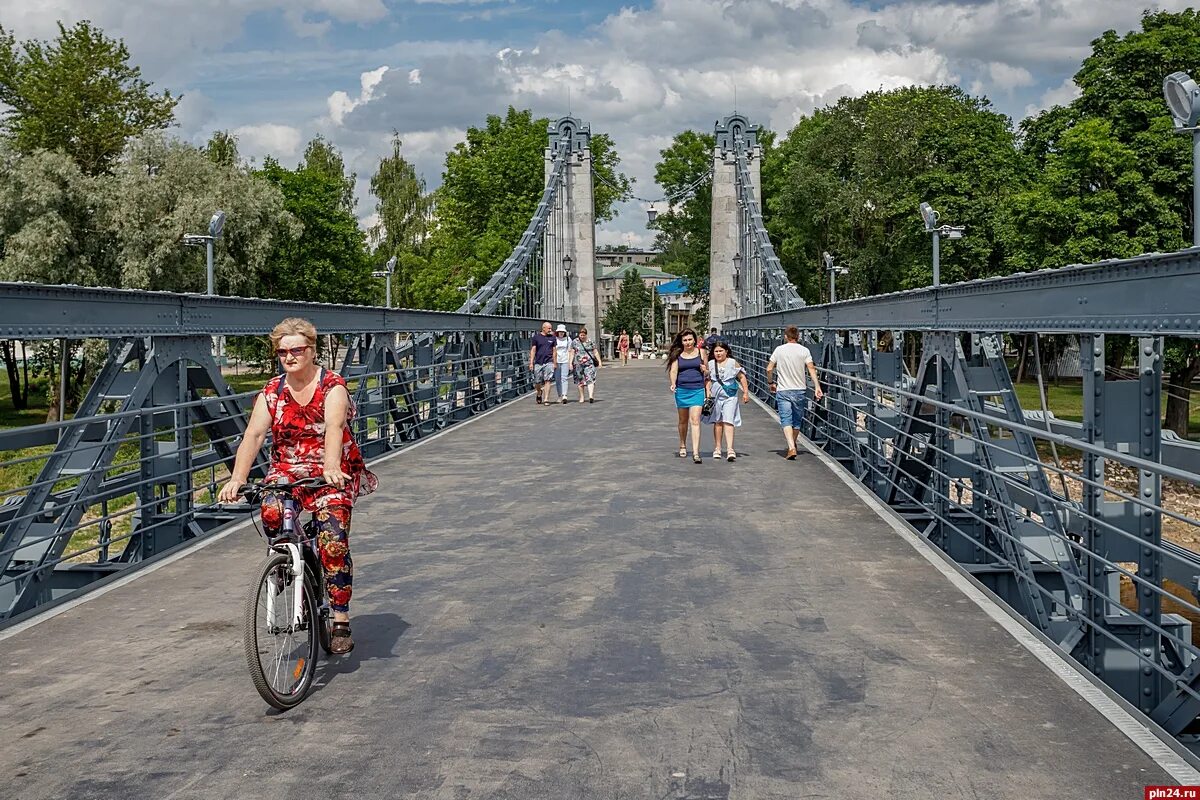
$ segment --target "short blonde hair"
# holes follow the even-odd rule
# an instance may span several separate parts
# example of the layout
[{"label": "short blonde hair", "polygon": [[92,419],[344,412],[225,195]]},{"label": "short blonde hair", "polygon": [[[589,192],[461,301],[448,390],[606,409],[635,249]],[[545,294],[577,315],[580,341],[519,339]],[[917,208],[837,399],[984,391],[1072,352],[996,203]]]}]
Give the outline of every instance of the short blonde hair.
[{"label": "short blonde hair", "polygon": [[284,319],[274,327],[269,336],[272,348],[278,348],[282,339],[287,336],[299,335],[305,337],[309,345],[315,347],[317,343],[317,331],[314,325],[306,319],[293,317]]}]

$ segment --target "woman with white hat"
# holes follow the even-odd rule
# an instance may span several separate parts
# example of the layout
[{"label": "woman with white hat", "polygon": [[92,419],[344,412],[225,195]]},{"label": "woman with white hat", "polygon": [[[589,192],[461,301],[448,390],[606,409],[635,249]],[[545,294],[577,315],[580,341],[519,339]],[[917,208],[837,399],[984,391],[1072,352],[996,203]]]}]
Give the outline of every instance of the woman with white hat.
[{"label": "woman with white hat", "polygon": [[571,361],[570,350],[572,342],[565,325],[560,323],[556,329],[555,354],[555,382],[558,395],[562,404],[568,403],[567,394],[571,369]]}]

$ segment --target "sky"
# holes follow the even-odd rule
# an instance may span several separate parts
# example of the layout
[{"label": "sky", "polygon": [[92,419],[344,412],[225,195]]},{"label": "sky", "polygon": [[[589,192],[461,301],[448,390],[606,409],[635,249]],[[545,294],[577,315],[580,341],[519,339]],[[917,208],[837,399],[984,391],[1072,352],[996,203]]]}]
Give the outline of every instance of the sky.
[{"label": "sky", "polygon": [[[1095,37],[1112,28],[1122,34],[1137,27],[1143,9],[1182,10],[1186,0],[561,0],[3,0],[0,24],[20,38],[53,38],[59,19],[69,25],[84,17],[125,42],[146,79],[181,96],[174,135],[201,145],[217,129],[234,131],[245,157],[273,155],[286,165],[297,163],[307,141],[319,133],[340,147],[358,178],[358,214],[367,225],[375,207],[367,183],[397,130],[405,153],[432,188],[439,184],[445,153],[474,125],[511,104],[553,119],[570,113],[613,138],[636,195],[650,200],[662,196],[652,177],[659,154],[681,130],[712,131],[716,120],[736,111],[783,134],[802,116],[845,95],[914,84],[952,83],[988,98],[1014,121],[1076,95],[1072,77]],[[597,229],[598,243],[650,246],[654,234],[645,228],[645,203],[634,200],[619,206],[617,219]]]}]

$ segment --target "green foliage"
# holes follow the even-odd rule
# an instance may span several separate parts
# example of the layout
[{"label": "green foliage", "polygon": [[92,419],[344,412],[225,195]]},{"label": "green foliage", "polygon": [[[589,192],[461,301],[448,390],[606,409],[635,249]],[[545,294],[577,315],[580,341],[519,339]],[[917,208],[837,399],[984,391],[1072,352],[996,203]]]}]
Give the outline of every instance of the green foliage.
[{"label": "green foliage", "polygon": [[105,187],[106,229],[112,232],[120,271],[120,285],[131,288],[187,292],[204,292],[206,283],[205,249],[181,246],[183,234],[206,233],[209,220],[215,209],[226,211],[227,223],[214,248],[215,289],[221,295],[256,296],[271,284],[274,252],[301,234],[301,227],[285,208],[285,198],[278,188],[235,164],[219,164],[212,159],[213,148],[202,150],[179,141],[152,136],[134,143],[111,177],[103,181]]},{"label": "green foliage", "polygon": [[695,184],[694,189],[666,210],[660,212],[650,227],[658,231],[655,247],[661,251],[659,262],[663,271],[682,277],[693,295],[706,303],[708,295],[712,191],[711,181],[701,180],[711,169],[715,140],[713,135],[687,130],[675,136],[670,146],[660,152],[661,159],[656,166],[655,178],[667,197],[676,197]]},{"label": "green foliage", "polygon": [[18,44],[12,34],[0,26],[0,107],[6,106],[0,128],[19,153],[32,153],[38,150],[57,150],[68,154],[87,176],[106,172],[118,159],[128,139],[172,125],[177,98],[166,92],[158,95],[151,92],[151,84],[141,78],[140,69],[129,64],[129,53],[122,41],[110,39],[85,20],[69,29],[59,23],[59,36],[52,42],[29,40]]},{"label": "green foliage", "polygon": [[942,281],[951,282],[1005,273],[1004,252],[997,225],[997,213],[1006,194],[1022,184],[1025,172],[1008,118],[991,110],[988,100],[971,96],[955,86],[905,88],[844,99],[801,120],[763,164],[768,226],[786,270],[803,295],[811,301],[818,299],[826,282],[820,254],[831,251],[850,271],[851,294],[868,295],[931,283],[930,236],[924,232],[917,206],[924,200],[937,207],[946,223],[967,226],[968,236],[959,241],[942,243]]},{"label": "green foliage", "polygon": [[262,291],[268,297],[338,303],[380,304],[380,292],[371,274],[372,266],[365,247],[365,238],[353,213],[345,205],[346,177],[329,173],[328,162],[308,164],[308,160],[295,170],[288,170],[269,157],[258,174],[281,191],[285,209],[301,226],[298,234],[278,243],[273,249],[262,277]]},{"label": "green foliage", "polygon": [[344,159],[340,151],[322,136],[318,135],[308,143],[299,169],[326,176],[341,185],[341,205],[347,211],[353,213],[356,203],[354,192],[357,175],[353,172],[346,174]]},{"label": "green foliage", "polygon": [[238,140],[235,135],[227,131],[218,130],[213,133],[204,149],[205,154],[216,164],[223,167],[238,167],[241,162],[238,146]]},{"label": "green foliage", "polygon": [[375,244],[374,258],[377,263],[385,262],[393,256],[397,257],[397,264],[393,280],[395,304],[406,307],[412,303],[411,277],[420,271],[424,262],[418,255],[426,249],[432,199],[426,192],[425,182],[401,153],[402,142],[398,134],[393,135],[391,154],[381,159],[377,170],[370,183],[372,193],[377,198],[376,209],[379,221],[370,232]]},{"label": "green foliage", "polygon": [[621,280],[617,300],[609,305],[600,324],[606,331],[618,336],[621,331],[628,331],[630,336],[634,335],[634,331],[649,330],[645,320],[652,296],[648,287],[636,270],[629,270]]},{"label": "green foliage", "polygon": [[[1177,135],[1162,96],[1162,79],[1173,71],[1194,70],[1200,61],[1200,15],[1190,8],[1180,13],[1145,12],[1140,30],[1121,36],[1111,29],[1092,42],[1092,51],[1074,77],[1081,95],[1068,106],[1052,108],[1022,124],[1024,150],[1041,171],[1036,185],[1016,201],[1009,215],[1015,267],[1056,266],[1181,248],[1193,212],[1190,137]],[[1170,382],[1181,388],[1169,395],[1165,420],[1178,434],[1187,436],[1188,398],[1186,389],[1200,374],[1200,345],[1193,341],[1168,340],[1164,359]]]},{"label": "green foliage", "polygon": [[85,175],[70,157],[63,153],[40,151],[25,157],[0,144],[0,280],[120,286],[119,267],[111,252],[112,237],[103,227],[105,194],[98,179]]},{"label": "green foliage", "polygon": [[1181,219],[1166,198],[1156,193],[1142,172],[1136,152],[1113,134],[1113,126],[1107,119],[1085,118],[1060,133],[1053,149],[1047,152],[1037,181],[1026,190],[1013,196],[1001,220],[1010,249],[1008,264],[1017,271],[1028,271],[1178,248],[1180,240]]}]

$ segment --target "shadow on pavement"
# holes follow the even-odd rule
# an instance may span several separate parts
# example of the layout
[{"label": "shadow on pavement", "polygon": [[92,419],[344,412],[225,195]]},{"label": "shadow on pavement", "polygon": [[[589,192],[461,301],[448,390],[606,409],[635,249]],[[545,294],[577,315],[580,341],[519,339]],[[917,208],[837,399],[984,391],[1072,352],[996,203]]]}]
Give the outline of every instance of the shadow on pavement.
[{"label": "shadow on pavement", "polygon": [[397,642],[411,626],[396,613],[377,613],[352,616],[351,621],[355,646],[350,654],[343,656],[328,656],[322,660],[318,686],[322,687],[331,683],[337,675],[354,673],[362,662],[395,658],[394,650]]}]

